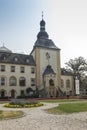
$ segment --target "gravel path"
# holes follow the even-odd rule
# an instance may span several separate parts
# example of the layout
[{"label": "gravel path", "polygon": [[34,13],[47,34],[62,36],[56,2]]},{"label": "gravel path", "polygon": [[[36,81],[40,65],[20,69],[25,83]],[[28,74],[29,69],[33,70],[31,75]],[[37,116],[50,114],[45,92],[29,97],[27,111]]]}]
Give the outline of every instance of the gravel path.
[{"label": "gravel path", "polygon": [[[64,115],[57,115],[49,114],[44,111],[44,109],[53,107],[58,105],[58,103],[44,103],[44,106],[33,108],[27,108],[19,109],[17,110],[21,110],[25,112],[26,116],[22,117],[23,118],[14,119],[4,120],[0,121],[0,130],[87,130],[87,112],[76,113],[72,114]],[[5,109],[10,110],[10,108],[4,108],[2,104],[0,104],[0,111],[1,109],[5,110],[7,110]],[[12,109],[11,107],[11,110],[15,110],[17,109]]]}]

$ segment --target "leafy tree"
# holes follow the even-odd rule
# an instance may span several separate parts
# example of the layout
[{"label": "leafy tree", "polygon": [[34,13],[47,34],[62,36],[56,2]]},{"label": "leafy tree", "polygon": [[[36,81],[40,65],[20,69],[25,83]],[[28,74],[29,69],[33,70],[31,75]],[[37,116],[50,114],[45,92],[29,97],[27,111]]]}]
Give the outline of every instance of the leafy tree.
[{"label": "leafy tree", "polygon": [[68,65],[66,66],[66,70],[72,73],[75,79],[76,75],[80,81],[81,81],[81,80],[84,76],[87,70],[87,62],[83,57],[79,57],[77,58],[68,60],[70,61],[64,64]]}]

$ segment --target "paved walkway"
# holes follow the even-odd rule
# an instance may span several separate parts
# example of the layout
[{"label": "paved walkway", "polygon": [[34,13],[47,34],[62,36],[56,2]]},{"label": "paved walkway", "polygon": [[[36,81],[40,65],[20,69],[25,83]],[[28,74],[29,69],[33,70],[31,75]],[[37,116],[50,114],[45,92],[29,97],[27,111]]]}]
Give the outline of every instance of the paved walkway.
[{"label": "paved walkway", "polygon": [[[58,103],[45,103],[44,106],[33,108],[28,108],[18,109],[24,111],[26,114],[27,115],[21,118],[16,119],[4,120],[0,121],[0,130],[87,130],[87,112],[76,113],[72,114],[64,115],[57,115],[49,114],[44,111],[44,109],[53,107],[58,105]],[[1,109],[5,110],[5,109],[9,110],[11,108],[4,108],[1,103],[0,106],[0,111]],[[15,110],[17,109],[12,109]]]}]

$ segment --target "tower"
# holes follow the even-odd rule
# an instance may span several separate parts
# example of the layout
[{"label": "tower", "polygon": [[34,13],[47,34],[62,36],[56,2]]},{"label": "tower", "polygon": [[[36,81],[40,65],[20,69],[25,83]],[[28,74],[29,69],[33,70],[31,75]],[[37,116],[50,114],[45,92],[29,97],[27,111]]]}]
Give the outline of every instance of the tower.
[{"label": "tower", "polygon": [[46,25],[45,21],[43,19],[43,14],[42,16],[42,20],[40,22],[40,30],[38,34],[37,35],[37,39],[34,45],[33,49],[31,53],[33,56],[36,63],[36,84],[38,89],[40,90],[44,89],[46,93],[46,96],[49,97],[54,97],[56,96],[58,91],[58,87],[60,87],[61,74],[60,71],[60,50],[54,43],[50,38],[49,40],[49,36],[45,29],[45,25]]}]

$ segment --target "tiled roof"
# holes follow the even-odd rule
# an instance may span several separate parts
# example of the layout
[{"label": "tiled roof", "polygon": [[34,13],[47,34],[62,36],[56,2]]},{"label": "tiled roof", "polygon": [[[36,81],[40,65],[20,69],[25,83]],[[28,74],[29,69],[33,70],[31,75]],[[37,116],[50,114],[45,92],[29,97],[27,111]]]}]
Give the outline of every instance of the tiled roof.
[{"label": "tiled roof", "polygon": [[1,52],[0,53],[0,62],[3,63],[7,63],[18,64],[31,65],[35,65],[35,62],[32,55],[28,55],[15,53]]},{"label": "tiled roof", "polygon": [[51,66],[49,64],[44,71],[43,75],[50,74],[55,74],[55,73]]},{"label": "tiled roof", "polygon": [[45,29],[45,24],[46,24],[44,20],[42,19],[40,23],[40,31],[37,36],[37,39],[34,45],[34,47],[41,47],[46,48],[59,49],[59,50],[61,49],[57,48],[53,41],[50,39],[49,40],[49,36]]},{"label": "tiled roof", "polygon": [[38,40],[36,41],[34,46],[37,47],[35,46],[39,47],[42,47],[55,49],[60,49],[56,47],[56,46],[51,39],[41,38],[40,39],[36,39]]},{"label": "tiled roof", "polygon": [[73,74],[65,69],[66,68],[61,68],[61,75],[73,76]]}]

